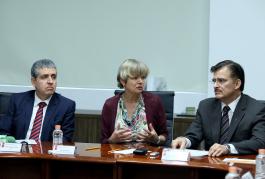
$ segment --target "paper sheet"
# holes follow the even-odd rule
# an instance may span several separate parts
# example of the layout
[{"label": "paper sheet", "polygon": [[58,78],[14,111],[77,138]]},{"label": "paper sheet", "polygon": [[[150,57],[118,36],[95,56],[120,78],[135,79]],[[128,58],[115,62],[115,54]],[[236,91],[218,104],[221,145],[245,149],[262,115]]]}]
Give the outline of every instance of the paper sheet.
[{"label": "paper sheet", "polygon": [[208,155],[208,151],[198,150],[188,149],[184,149],[184,151],[186,151],[190,152],[191,157],[198,157],[207,156]]},{"label": "paper sheet", "polygon": [[252,175],[249,171],[247,172],[246,173],[242,175],[241,179],[253,179],[253,176]]},{"label": "paper sheet", "polygon": [[120,154],[126,154],[124,155],[128,154],[132,154],[135,149],[126,149],[124,150],[110,151],[111,153]]}]

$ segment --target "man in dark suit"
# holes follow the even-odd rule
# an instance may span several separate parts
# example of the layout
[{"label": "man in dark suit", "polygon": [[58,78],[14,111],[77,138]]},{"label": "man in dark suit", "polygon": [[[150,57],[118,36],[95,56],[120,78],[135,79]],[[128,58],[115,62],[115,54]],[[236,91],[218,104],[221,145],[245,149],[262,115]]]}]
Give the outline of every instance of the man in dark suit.
[{"label": "man in dark suit", "polygon": [[[55,92],[57,84],[57,72],[55,64],[51,60],[43,59],[44,60],[39,60],[34,63],[31,69],[31,81],[33,86],[35,90],[15,94],[11,97],[7,116],[1,121],[0,128],[0,133],[9,135],[13,136],[17,139],[34,139],[37,141],[52,141],[52,133],[56,125],[60,125],[63,132],[63,141],[72,141],[73,134],[74,130],[74,122],[75,102]],[[39,104],[45,104],[42,106]]]},{"label": "man in dark suit", "polygon": [[211,98],[203,100],[200,102],[195,119],[186,132],[184,137],[179,137],[172,141],[172,148],[197,148],[203,139],[204,141],[206,150],[209,150],[209,156],[219,156],[229,154],[246,154],[257,153],[258,149],[265,148],[265,106],[260,102],[243,93],[245,80],[243,68],[239,64],[229,60],[225,60],[217,64],[210,69],[213,74],[213,78],[212,81],[214,85],[215,98]]}]

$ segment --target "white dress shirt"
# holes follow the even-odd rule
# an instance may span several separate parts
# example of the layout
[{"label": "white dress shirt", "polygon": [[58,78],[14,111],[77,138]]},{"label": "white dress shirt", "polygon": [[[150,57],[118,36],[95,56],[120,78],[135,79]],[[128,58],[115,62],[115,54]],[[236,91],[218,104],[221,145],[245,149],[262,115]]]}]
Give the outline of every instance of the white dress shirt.
[{"label": "white dress shirt", "polygon": [[43,117],[40,131],[39,138],[40,140],[41,138],[41,136],[43,123],[45,116],[48,105],[52,96],[46,100],[44,100],[44,101],[39,98],[36,94],[36,93],[35,91],[35,96],[34,103],[33,107],[32,114],[29,126],[26,137],[27,141],[30,137],[33,126],[37,111],[39,107],[39,103],[41,102],[45,102],[47,104],[43,109]]}]

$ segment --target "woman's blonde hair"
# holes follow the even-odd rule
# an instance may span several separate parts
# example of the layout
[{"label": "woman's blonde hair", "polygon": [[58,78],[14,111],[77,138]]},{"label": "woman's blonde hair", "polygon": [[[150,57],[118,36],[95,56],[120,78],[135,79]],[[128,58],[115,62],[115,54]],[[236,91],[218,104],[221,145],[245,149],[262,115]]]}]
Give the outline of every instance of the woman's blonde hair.
[{"label": "woman's blonde hair", "polygon": [[135,59],[127,59],[121,64],[118,70],[117,79],[118,84],[116,85],[120,88],[123,88],[121,81],[122,80],[126,82],[130,76],[130,78],[138,77],[147,78],[148,74],[149,74],[149,70],[147,66],[142,62]]}]

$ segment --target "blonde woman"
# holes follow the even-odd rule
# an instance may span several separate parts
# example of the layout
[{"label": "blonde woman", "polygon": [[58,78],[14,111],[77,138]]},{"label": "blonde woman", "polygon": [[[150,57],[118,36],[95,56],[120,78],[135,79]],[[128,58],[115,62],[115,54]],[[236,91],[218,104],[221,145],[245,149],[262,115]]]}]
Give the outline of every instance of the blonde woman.
[{"label": "blonde woman", "polygon": [[167,134],[166,121],[166,117],[160,98],[153,94],[144,91],[145,82],[149,72],[148,67],[143,63],[134,59],[127,59],[120,65],[117,76],[118,87],[123,88],[124,92],[107,99],[103,107],[101,118],[101,143],[112,143],[135,142],[143,142],[158,145],[163,145],[166,141]]}]

